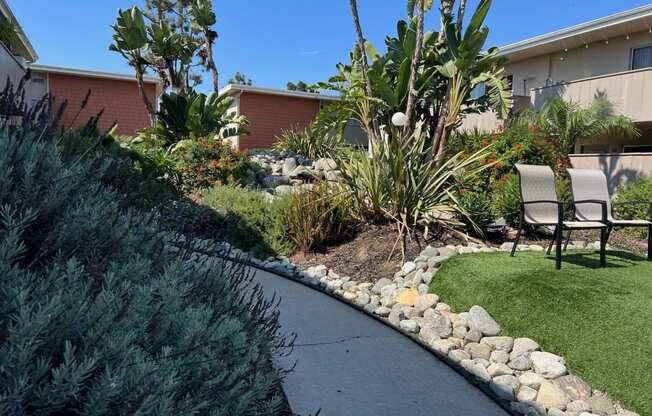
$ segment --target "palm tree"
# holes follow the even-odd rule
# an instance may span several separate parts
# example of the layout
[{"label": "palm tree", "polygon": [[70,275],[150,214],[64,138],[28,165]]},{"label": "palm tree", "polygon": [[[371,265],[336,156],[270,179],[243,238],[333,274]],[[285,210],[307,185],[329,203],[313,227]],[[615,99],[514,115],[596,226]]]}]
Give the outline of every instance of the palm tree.
[{"label": "palm tree", "polygon": [[566,101],[559,97],[551,99],[543,106],[539,112],[525,112],[517,119],[517,123],[525,123],[536,126],[540,131],[546,135],[555,147],[555,164],[554,168],[557,174],[566,175],[566,168],[571,166],[569,155],[573,152],[575,144],[583,139],[608,136],[622,138],[634,138],[640,136],[640,132],[636,127],[632,120],[624,116],[616,114],[613,104],[602,94],[598,93],[589,107],[585,108],[571,101]]}]

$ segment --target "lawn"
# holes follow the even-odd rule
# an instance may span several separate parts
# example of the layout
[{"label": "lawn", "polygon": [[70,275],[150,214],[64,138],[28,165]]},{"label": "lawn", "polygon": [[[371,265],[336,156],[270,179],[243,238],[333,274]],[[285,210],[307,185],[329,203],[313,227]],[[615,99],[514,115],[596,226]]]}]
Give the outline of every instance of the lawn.
[{"label": "lawn", "polygon": [[506,253],[459,256],[450,259],[435,277],[431,289],[457,310],[467,310],[474,304],[483,305],[502,326],[504,334],[516,337],[527,336],[539,342],[545,350],[564,356],[572,372],[582,377],[594,388],[607,391],[629,409],[644,415],[652,415],[652,311],[652,263],[631,254],[616,252],[608,253],[608,269],[598,269],[598,255],[592,252],[574,252],[565,255],[562,271],[554,271],[554,259],[545,257],[540,253],[519,253],[512,259]]}]

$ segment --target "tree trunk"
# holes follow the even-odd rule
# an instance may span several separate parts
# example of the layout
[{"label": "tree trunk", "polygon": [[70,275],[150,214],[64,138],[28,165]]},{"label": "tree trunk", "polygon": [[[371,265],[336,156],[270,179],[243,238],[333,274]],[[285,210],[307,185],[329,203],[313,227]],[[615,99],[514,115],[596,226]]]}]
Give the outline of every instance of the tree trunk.
[{"label": "tree trunk", "polygon": [[213,51],[213,39],[210,38],[209,30],[206,30],[204,34],[205,42],[207,57],[207,67],[211,73],[213,90],[215,93],[219,92],[219,74],[214,60]]},{"label": "tree trunk", "polygon": [[156,117],[156,111],[149,98],[145,90],[143,77],[144,73],[144,69],[140,63],[135,63],[134,66],[136,70],[136,75],[137,83],[141,97],[150,116],[152,124],[153,125],[155,121]]},{"label": "tree trunk", "polygon": [[[441,159],[440,150],[445,143],[444,137],[446,124],[446,120],[448,116],[449,106],[453,79],[449,79],[445,96],[440,107],[434,136],[432,139],[432,146],[428,156],[432,160],[433,158],[437,159]],[[439,36],[441,42],[446,40],[446,32],[445,27],[452,17],[452,10],[455,0],[441,0],[441,8],[442,12],[441,21],[441,28]]]},{"label": "tree trunk", "polygon": [[460,31],[462,31],[463,23],[465,12],[467,0],[460,0],[460,3],[458,9],[457,20],[457,24]]},{"label": "tree trunk", "polygon": [[413,114],[418,92],[416,89],[417,71],[422,52],[423,42],[424,16],[425,12],[424,7],[424,0],[416,0],[417,25],[416,30],[416,44],[414,53],[411,62],[407,104],[406,109],[406,115],[407,123],[405,126],[405,132],[408,136],[412,131],[414,127]]},{"label": "tree trunk", "polygon": [[[357,4],[357,0],[350,0],[350,4],[355,28],[357,36],[357,41],[360,54],[360,61],[362,67],[363,77],[366,89],[366,93],[368,97],[373,97],[373,91],[368,74],[369,70],[368,65],[365,45],[366,41],[363,34],[360,22]],[[370,148],[377,143],[376,135],[379,130],[378,123],[374,114],[373,113],[373,106],[371,115],[374,131],[367,133],[370,134],[369,140],[370,144]]]}]

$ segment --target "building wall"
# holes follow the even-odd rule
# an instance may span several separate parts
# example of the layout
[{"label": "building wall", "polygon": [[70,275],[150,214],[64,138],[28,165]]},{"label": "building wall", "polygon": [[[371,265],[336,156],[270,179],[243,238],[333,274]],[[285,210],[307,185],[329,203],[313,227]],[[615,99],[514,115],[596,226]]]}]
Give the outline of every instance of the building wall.
[{"label": "building wall", "polygon": [[16,86],[25,73],[25,69],[19,63],[16,57],[0,42],[0,89],[4,88],[8,78],[14,86]]},{"label": "building wall", "polygon": [[[529,89],[545,86],[548,79],[550,84],[555,84],[585,78],[626,71],[631,68],[631,52],[633,48],[652,45],[652,34],[646,31],[631,34],[628,39],[624,36],[608,39],[608,44],[603,41],[590,43],[588,48],[583,46],[565,51],[561,50],[556,53],[535,57],[515,62],[509,62],[505,65],[506,73],[514,76],[514,90],[517,95],[529,95]],[[526,91],[523,87],[524,79],[526,83]]]},{"label": "building wall", "polygon": [[320,101],[313,99],[247,92],[243,92],[239,99],[239,113],[247,117],[250,123],[248,129],[250,133],[239,137],[238,150],[245,150],[255,148],[269,148],[275,141],[275,137],[285,130],[294,127],[304,127],[309,125],[314,119],[320,109]]},{"label": "building wall", "polygon": [[[118,80],[103,78],[87,77],[75,75],[48,73],[49,92],[55,97],[55,106],[68,99],[68,105],[62,120],[64,128],[78,127],[86,123],[90,117],[97,115],[100,110],[104,109],[104,113],[100,119],[99,128],[103,131],[109,128],[116,120],[118,124],[117,134],[134,135],[137,129],[150,126],[150,119],[141,98],[135,81]],[[152,102],[156,103],[156,84],[145,84],[146,91]],[[75,118],[89,89],[91,93],[88,103],[75,120]]]}]

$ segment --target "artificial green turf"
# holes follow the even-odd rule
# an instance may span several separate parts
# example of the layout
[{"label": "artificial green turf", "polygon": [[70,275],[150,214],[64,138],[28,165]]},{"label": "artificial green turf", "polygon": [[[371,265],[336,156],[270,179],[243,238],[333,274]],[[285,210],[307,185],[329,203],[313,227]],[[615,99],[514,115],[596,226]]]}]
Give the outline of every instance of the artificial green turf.
[{"label": "artificial green turf", "polygon": [[580,376],[595,389],[606,390],[629,409],[644,415],[652,415],[652,263],[632,254],[617,252],[608,253],[608,268],[599,269],[598,257],[594,252],[565,252],[562,270],[554,271],[554,260],[540,253],[528,252],[518,253],[514,259],[503,253],[457,256],[446,262],[431,284],[431,289],[457,310],[467,310],[475,304],[482,305],[502,325],[504,335],[533,338],[546,350],[564,356],[572,372]]}]

